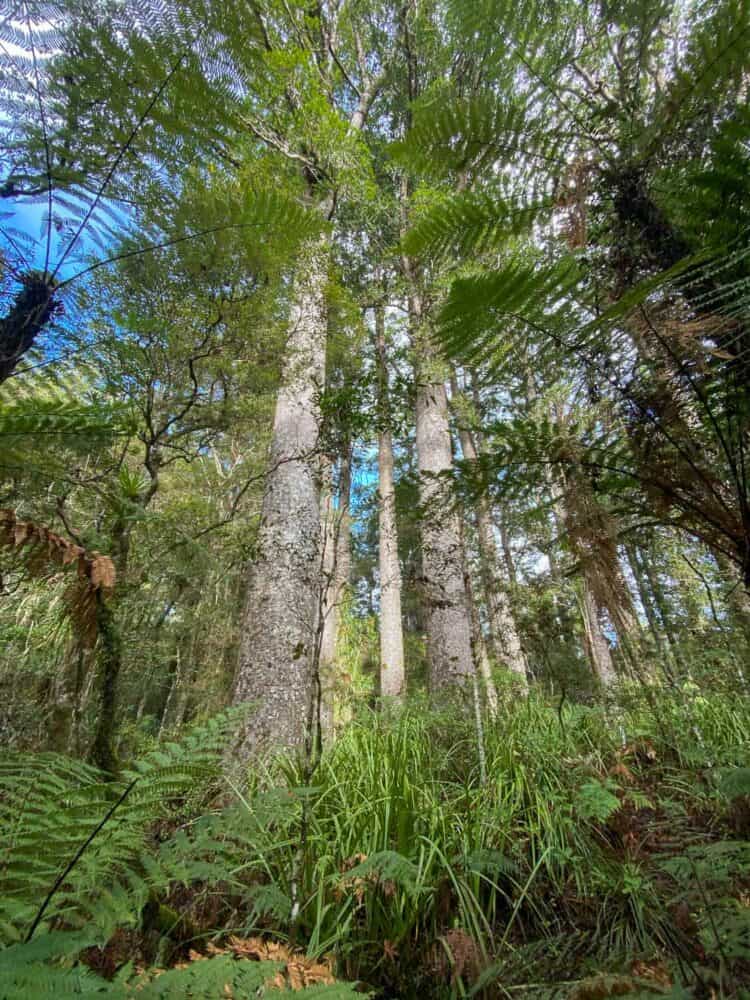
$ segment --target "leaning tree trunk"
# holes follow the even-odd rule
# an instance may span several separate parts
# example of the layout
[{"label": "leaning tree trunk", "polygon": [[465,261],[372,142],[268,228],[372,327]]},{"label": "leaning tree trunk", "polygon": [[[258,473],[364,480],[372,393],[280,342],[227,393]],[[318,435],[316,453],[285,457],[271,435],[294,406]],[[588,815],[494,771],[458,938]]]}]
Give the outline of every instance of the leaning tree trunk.
[{"label": "leaning tree trunk", "polygon": [[324,385],[327,323],[325,302],[330,243],[324,237],[309,246],[300,259],[295,280],[285,361],[277,400],[257,548],[257,556],[251,569],[242,630],[239,665],[233,696],[234,703],[251,703],[254,707],[241,731],[237,751],[241,758],[270,747],[298,746],[304,744],[312,718],[313,670],[318,615],[321,601],[320,528],[318,437],[320,429],[319,393]]},{"label": "leaning tree trunk", "polygon": [[51,275],[31,270],[21,280],[22,286],[6,315],[0,319],[0,384],[11,376],[21,358],[33,345],[37,337],[51,322],[59,308],[55,293],[57,284]]},{"label": "leaning tree trunk", "polygon": [[423,564],[423,595],[426,608],[430,691],[435,694],[457,688],[464,688],[474,675],[471,640],[470,612],[463,574],[463,555],[459,516],[453,509],[444,478],[451,471],[453,464],[447,392],[426,334],[423,301],[413,287],[409,299],[410,324],[417,355],[416,435],[421,516],[421,533]]},{"label": "leaning tree trunk", "polygon": [[398,698],[403,694],[405,685],[405,668],[401,600],[402,580],[398,549],[398,542],[394,478],[394,464],[386,347],[384,306],[379,304],[375,311],[375,331],[378,369],[379,405],[378,458],[379,492],[378,496],[379,526],[380,635],[380,696]]}]

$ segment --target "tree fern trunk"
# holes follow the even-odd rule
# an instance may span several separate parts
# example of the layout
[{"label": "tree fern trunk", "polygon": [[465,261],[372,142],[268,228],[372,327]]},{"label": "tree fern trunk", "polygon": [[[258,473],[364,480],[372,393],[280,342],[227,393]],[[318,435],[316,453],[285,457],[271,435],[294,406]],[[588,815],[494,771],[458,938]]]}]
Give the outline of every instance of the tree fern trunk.
[{"label": "tree fern trunk", "polygon": [[325,302],[330,242],[324,237],[308,247],[299,263],[295,280],[285,361],[276,405],[269,464],[262,507],[257,556],[251,569],[241,637],[239,667],[232,699],[236,703],[251,702],[255,707],[241,733],[237,752],[243,757],[269,746],[294,746],[304,744],[312,694],[312,659],[321,584],[318,438],[320,430],[319,394],[324,384],[327,323]]},{"label": "tree fern trunk", "polygon": [[121,643],[112,608],[107,603],[99,590],[96,596],[97,605],[96,613],[99,642],[98,658],[101,677],[101,698],[96,730],[90,754],[92,762],[109,774],[116,774],[118,765],[115,749],[118,683],[121,666]]}]

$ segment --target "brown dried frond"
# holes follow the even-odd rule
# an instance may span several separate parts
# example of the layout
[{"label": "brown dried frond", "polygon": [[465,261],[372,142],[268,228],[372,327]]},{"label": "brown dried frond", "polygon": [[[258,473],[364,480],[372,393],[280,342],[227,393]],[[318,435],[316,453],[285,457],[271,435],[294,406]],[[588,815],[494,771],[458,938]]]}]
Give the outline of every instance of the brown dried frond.
[{"label": "brown dried frond", "polygon": [[594,169],[593,165],[580,158],[570,165],[563,179],[561,188],[556,197],[555,207],[565,210],[565,220],[563,224],[563,234],[570,249],[575,249],[585,246],[588,234],[588,221],[587,200],[591,186],[591,177]]},{"label": "brown dried frond", "polygon": [[116,579],[114,564],[110,558],[97,552],[90,552],[60,536],[43,525],[33,521],[20,521],[12,509],[0,509],[0,546],[18,551],[23,549],[24,566],[28,574],[37,579],[48,579],[58,569],[75,566],[76,573],[65,594],[65,606],[85,647],[93,645],[97,635],[96,609],[97,594],[108,595],[114,590]]},{"label": "brown dried frond", "polygon": [[480,947],[474,938],[466,931],[460,928],[453,928],[446,931],[428,950],[427,963],[431,973],[444,980],[449,980],[455,986],[460,979],[466,983],[474,983],[480,976],[486,964]]}]

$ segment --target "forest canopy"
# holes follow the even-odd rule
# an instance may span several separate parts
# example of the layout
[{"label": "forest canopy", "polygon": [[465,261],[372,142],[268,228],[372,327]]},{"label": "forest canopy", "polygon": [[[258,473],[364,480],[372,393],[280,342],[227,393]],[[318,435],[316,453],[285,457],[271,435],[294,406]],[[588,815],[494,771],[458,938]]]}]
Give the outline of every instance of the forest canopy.
[{"label": "forest canopy", "polygon": [[58,995],[380,998],[749,998],[750,988],[750,0],[0,0],[0,998]]}]

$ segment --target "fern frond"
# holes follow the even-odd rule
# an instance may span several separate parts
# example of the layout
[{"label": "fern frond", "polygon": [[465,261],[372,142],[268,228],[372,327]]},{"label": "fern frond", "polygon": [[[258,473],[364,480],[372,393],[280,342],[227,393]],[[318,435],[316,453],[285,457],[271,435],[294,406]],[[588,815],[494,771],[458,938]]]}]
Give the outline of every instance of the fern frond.
[{"label": "fern frond", "polygon": [[170,877],[170,865],[143,864],[147,851],[146,837],[149,825],[199,788],[206,789],[219,773],[226,744],[244,710],[231,710],[186,734],[180,743],[170,744],[147,755],[125,771],[117,781],[105,781],[97,770],[56,754],[8,754],[0,759],[0,827],[4,831],[0,850],[0,926],[7,941],[18,937],[29,927],[40,902],[73,856],[131,781],[138,779],[114,823],[107,824],[67,877],[63,888],[52,898],[44,923],[64,919],[67,926],[83,928],[99,943],[104,943],[116,927],[136,922],[151,888],[166,888]]},{"label": "fern frond", "polygon": [[650,157],[671,138],[677,128],[688,128],[697,115],[714,111],[717,101],[727,99],[727,87],[739,88],[750,64],[748,57],[748,44],[750,40],[750,2],[746,0],[720,0],[705,19],[690,36],[686,53],[658,107],[658,113],[653,123],[643,136],[642,143],[646,157]]},{"label": "fern frond", "polygon": [[436,100],[416,110],[412,127],[404,142],[394,147],[394,153],[417,169],[431,173],[436,167],[460,171],[470,167],[473,171],[492,168],[495,163],[505,165],[514,163],[521,158],[526,163],[543,164],[547,169],[563,167],[568,160],[570,149],[576,138],[575,131],[556,131],[545,118],[540,102],[519,99],[502,101],[493,93],[477,96],[468,101],[452,98]]},{"label": "fern frond", "polygon": [[443,255],[451,252],[465,254],[480,253],[500,245],[512,237],[528,231],[539,216],[550,208],[550,201],[542,201],[535,204],[519,205],[484,194],[467,192],[439,204],[418,221],[404,239],[404,246],[409,255],[428,254]]},{"label": "fern frond", "polygon": [[505,269],[454,281],[440,317],[439,334],[443,345],[449,356],[462,359],[467,364],[486,363],[508,332],[508,328],[512,323],[541,330],[547,325],[567,320],[567,327],[574,326],[570,318],[581,281],[581,275],[574,261],[565,259],[560,264],[549,267],[528,265],[522,262],[509,264]]}]

